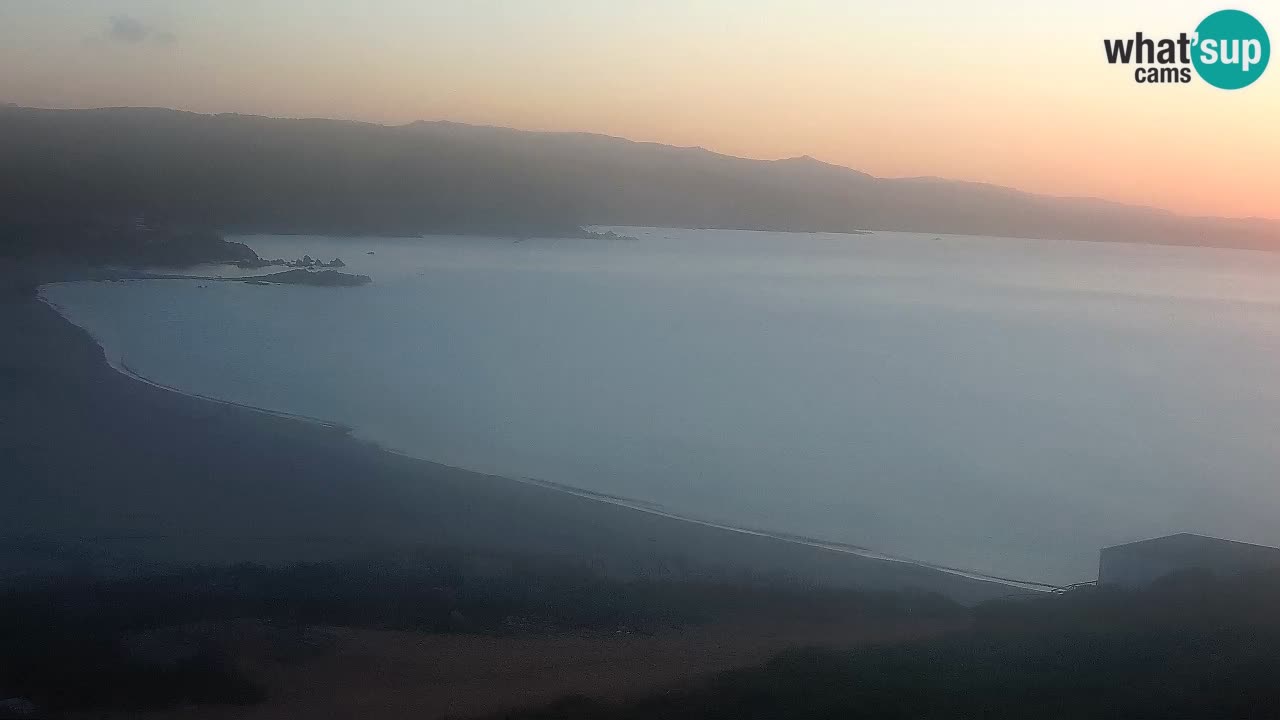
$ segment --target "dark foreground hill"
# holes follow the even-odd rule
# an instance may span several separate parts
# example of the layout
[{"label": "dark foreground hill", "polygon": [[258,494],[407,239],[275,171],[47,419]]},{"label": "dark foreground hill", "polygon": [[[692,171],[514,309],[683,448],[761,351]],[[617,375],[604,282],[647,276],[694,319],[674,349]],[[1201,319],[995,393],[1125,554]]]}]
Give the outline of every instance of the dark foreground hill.
[{"label": "dark foreground hill", "polygon": [[1280,576],[1273,574],[1234,579],[1188,576],[1170,579],[1142,593],[1090,587],[1037,600],[994,601],[974,609],[971,629],[924,642],[841,651],[809,650],[784,653],[763,666],[727,672],[626,703],[613,704],[577,697],[523,713],[503,713],[508,720],[684,720],[716,718],[918,718],[1271,718],[1280,716],[1280,688],[1275,670],[1280,659],[1280,626],[1273,608],[1280,599]]},{"label": "dark foreground hill", "polygon": [[735,158],[696,148],[680,148],[589,134],[538,133],[436,122],[393,127],[331,120],[293,120],[234,115],[203,115],[159,109],[43,110],[0,107],[0,234],[7,249],[56,242],[86,224],[141,218],[167,226],[234,231],[343,234],[492,233],[524,235],[575,231],[581,225],[633,225],[842,232],[864,229],[1265,248],[1280,247],[1280,222],[1182,217],[1167,212],[1091,199],[1046,197],[995,186],[927,178],[882,179],[805,157],[772,162]]}]

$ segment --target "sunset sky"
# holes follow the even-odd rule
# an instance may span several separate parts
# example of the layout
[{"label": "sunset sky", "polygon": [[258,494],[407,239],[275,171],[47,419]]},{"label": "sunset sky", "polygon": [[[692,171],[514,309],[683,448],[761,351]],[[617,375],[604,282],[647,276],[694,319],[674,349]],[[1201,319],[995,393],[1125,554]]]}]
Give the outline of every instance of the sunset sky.
[{"label": "sunset sky", "polygon": [[0,0],[0,102],[46,107],[163,106],[199,111],[344,118],[386,123],[441,119],[541,130],[591,131],[766,159],[806,154],[881,176],[931,175],[996,183],[1049,194],[1096,196],[1199,214],[1280,217],[1280,66],[1247,89],[1223,92],[1195,79],[1191,85],[1138,85],[1129,67],[1106,64],[1102,39],[1191,32],[1204,16],[1228,6],[1250,11],[1280,38],[1280,3],[1119,0],[956,2],[952,0],[458,0],[375,0],[357,3],[312,0]]}]

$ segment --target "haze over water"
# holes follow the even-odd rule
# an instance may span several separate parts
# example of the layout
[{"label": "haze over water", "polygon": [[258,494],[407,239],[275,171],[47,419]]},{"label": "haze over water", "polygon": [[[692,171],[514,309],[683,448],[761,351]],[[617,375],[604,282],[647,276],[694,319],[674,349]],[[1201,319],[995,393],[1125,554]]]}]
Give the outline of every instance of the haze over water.
[{"label": "haze over water", "polygon": [[1274,440],[1280,421],[1280,255],[1236,250],[878,233],[867,236],[643,229],[621,229],[639,241],[456,238],[364,239],[256,236],[242,239],[265,257],[339,257],[375,284],[347,289],[165,281],[53,284],[43,292],[138,374],[182,390],[342,423],[385,446],[430,460],[513,477],[531,477],[652,503],[673,513],[722,523],[854,544],[892,555],[998,575],[1059,583],[1093,579],[1098,547],[1166,533],[1188,531],[1280,544],[1280,444]]}]

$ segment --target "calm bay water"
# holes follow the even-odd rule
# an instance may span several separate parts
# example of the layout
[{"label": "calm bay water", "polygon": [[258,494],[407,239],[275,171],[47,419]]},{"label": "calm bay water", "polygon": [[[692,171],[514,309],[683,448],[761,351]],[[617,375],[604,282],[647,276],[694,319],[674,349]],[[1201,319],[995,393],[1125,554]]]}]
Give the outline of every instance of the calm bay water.
[{"label": "calm bay water", "polygon": [[722,523],[855,544],[892,555],[1007,576],[1061,583],[1093,579],[1098,547],[1171,532],[1193,531],[1270,544],[1280,544],[1280,254],[1211,249],[879,233],[863,236],[642,229],[623,229],[639,241],[453,238],[391,239],[256,236],[242,239],[265,257],[337,256],[376,282],[363,288],[272,287],[190,281],[71,283],[45,287],[45,295],[139,375],[186,391],[342,423],[385,446],[435,461],[515,477],[531,477],[648,502],[675,513]]}]

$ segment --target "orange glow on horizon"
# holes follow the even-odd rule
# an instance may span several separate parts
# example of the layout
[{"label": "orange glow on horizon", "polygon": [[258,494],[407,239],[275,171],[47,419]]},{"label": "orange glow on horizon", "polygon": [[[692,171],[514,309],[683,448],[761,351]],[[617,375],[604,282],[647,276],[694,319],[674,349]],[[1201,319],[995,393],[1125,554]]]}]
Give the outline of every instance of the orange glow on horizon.
[{"label": "orange glow on horizon", "polygon": [[[594,132],[763,159],[808,155],[883,177],[927,175],[997,184],[1043,194],[1097,197],[1199,215],[1280,217],[1280,131],[1280,66],[1245,91],[1219,91],[1204,84],[1145,86],[1133,82],[1130,69],[1106,64],[1100,41],[1107,34],[1174,31],[1204,15],[1207,0],[1171,0],[1161,9],[1137,0],[1081,0],[1066,6],[996,0],[988,4],[834,2],[826,0],[603,3],[500,3],[502,11],[388,0],[381,13],[358,13],[327,0],[314,0],[312,14],[290,14],[284,1],[229,13],[203,0],[167,7],[156,24],[175,31],[176,42],[162,47],[109,47],[82,40],[102,19],[78,9],[16,11],[0,34],[0,100],[28,105],[66,107],[137,105],[283,116],[331,117],[393,123],[434,118],[536,130]],[[1280,29],[1280,14],[1263,20]]]}]

